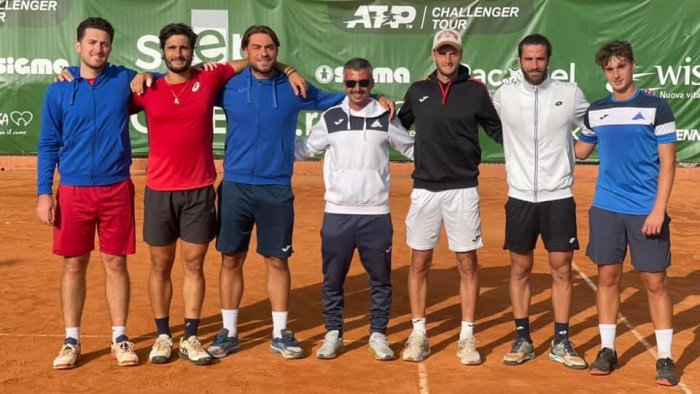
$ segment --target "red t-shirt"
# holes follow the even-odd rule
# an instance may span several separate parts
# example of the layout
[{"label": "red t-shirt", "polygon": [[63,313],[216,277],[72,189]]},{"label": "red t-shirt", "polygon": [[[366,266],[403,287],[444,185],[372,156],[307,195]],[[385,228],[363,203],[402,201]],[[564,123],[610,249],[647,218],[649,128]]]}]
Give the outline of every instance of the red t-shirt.
[{"label": "red t-shirt", "polygon": [[213,109],[219,90],[235,73],[231,66],[218,66],[214,70],[201,72],[193,70],[189,81],[178,84],[168,84],[165,77],[158,80],[140,96],[132,95],[135,105],[145,111],[148,127],[149,157],[148,155],[146,185],[156,191],[172,191],[196,189],[214,184],[216,175],[213,158]]}]

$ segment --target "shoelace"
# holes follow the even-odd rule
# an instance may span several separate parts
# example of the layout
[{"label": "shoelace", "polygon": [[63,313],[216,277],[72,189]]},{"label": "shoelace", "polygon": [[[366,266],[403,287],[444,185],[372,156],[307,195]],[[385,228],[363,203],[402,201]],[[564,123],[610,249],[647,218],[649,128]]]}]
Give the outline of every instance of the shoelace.
[{"label": "shoelace", "polygon": [[61,350],[61,355],[68,355],[72,353],[77,352],[75,345],[69,344],[64,344],[64,345]]},{"label": "shoelace", "polygon": [[511,347],[511,352],[514,353],[518,351],[527,341],[525,338],[519,337],[518,337]]},{"label": "shoelace", "polygon": [[294,336],[286,334],[282,336],[282,343],[286,346],[295,347],[299,347],[299,346]]},{"label": "shoelace", "polygon": [[575,350],[571,341],[567,339],[563,339],[561,343],[562,344],[565,351],[567,353],[573,356],[578,356]]},{"label": "shoelace", "polygon": [[382,345],[388,346],[388,342],[387,337],[383,336],[375,336],[374,342]]},{"label": "shoelace", "polygon": [[128,352],[132,352],[133,350],[134,345],[132,342],[128,341],[123,341],[119,343],[118,346],[121,350]]},{"label": "shoelace", "polygon": [[164,351],[171,348],[171,346],[169,342],[165,339],[158,339],[155,344],[156,350],[160,351]]}]

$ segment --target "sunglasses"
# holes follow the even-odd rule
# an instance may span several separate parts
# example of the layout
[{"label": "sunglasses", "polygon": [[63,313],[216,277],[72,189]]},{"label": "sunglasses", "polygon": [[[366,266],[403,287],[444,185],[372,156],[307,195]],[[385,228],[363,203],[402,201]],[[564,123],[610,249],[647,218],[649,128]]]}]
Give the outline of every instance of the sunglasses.
[{"label": "sunglasses", "polygon": [[369,87],[372,81],[369,79],[365,79],[361,80],[346,80],[344,81],[344,85],[348,88],[353,88],[359,83],[359,87],[365,88]]}]

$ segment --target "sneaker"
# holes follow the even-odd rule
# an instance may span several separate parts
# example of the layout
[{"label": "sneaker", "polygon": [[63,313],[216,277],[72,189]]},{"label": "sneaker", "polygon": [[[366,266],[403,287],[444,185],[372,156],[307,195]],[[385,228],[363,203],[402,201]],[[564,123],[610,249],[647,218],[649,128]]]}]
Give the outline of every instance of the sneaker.
[{"label": "sneaker", "polygon": [[375,359],[385,361],[390,360],[394,360],[396,357],[394,351],[390,347],[388,343],[388,339],[386,335],[378,332],[374,332],[370,335],[369,342],[369,350],[374,354]]},{"label": "sneaker", "polygon": [[591,375],[607,375],[611,373],[615,368],[617,364],[617,355],[615,351],[609,348],[602,348],[598,353],[595,360],[591,365],[589,370]]},{"label": "sneaker", "polygon": [[128,341],[128,337],[125,335],[120,335],[116,340],[116,342],[111,345],[111,358],[116,360],[118,366],[133,366],[138,365],[139,359],[137,355],[134,350],[134,346],[133,342]]},{"label": "sneaker", "polygon": [[298,359],[303,357],[304,353],[303,349],[296,339],[292,330],[285,329],[281,331],[282,336],[277,338],[273,338],[270,348],[270,352],[277,354],[281,354],[284,359]]},{"label": "sneaker", "polygon": [[560,363],[569,368],[576,369],[586,369],[588,366],[585,360],[577,354],[573,344],[568,338],[566,338],[555,344],[554,340],[552,341],[549,356],[550,360]]},{"label": "sneaker", "polygon": [[343,339],[340,335],[339,330],[331,330],[325,334],[322,346],[317,350],[316,355],[318,359],[332,359],[336,358],[339,351],[343,346]]},{"label": "sneaker", "polygon": [[149,357],[149,362],[156,364],[164,364],[168,362],[172,354],[173,342],[172,338],[166,334],[160,334],[157,338],[150,352]]},{"label": "sneaker", "polygon": [[409,337],[406,343],[402,356],[404,361],[420,362],[424,360],[430,353],[429,341],[425,333],[421,332],[413,332]]},{"label": "sneaker", "polygon": [[225,328],[222,328],[211,344],[206,350],[211,356],[220,359],[237,352],[240,350],[240,345],[237,337],[229,337],[229,330]]},{"label": "sneaker", "polygon": [[476,339],[472,336],[470,336],[464,339],[463,339],[458,342],[458,348],[457,355],[463,365],[478,365],[482,363],[482,361],[479,353],[476,349]]},{"label": "sneaker", "polygon": [[521,337],[517,337],[514,341],[509,352],[503,357],[503,363],[506,365],[519,365],[523,363],[536,357],[532,343]]},{"label": "sneaker", "polygon": [[187,339],[183,337],[180,341],[179,352],[179,358],[186,359],[196,365],[208,365],[211,361],[211,357],[202,347],[200,342],[196,336],[194,334]]},{"label": "sneaker", "polygon": [[70,337],[65,339],[64,345],[62,347],[58,355],[53,362],[53,369],[70,369],[75,368],[77,362],[81,357],[81,347],[79,343],[76,339]]},{"label": "sneaker", "polygon": [[674,386],[678,384],[678,380],[676,376],[674,371],[675,365],[671,358],[664,358],[662,359],[658,359],[656,363],[656,383],[663,386]]}]

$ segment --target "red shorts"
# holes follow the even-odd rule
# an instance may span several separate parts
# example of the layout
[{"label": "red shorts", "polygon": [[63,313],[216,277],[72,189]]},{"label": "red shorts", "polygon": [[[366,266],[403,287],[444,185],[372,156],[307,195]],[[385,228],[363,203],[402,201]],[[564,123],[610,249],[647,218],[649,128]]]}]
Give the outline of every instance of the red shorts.
[{"label": "red shorts", "polygon": [[60,185],[57,194],[57,202],[54,226],[54,240],[53,253],[64,257],[79,256],[91,252],[94,248],[95,228],[97,228],[100,246],[100,252],[112,255],[126,255],[135,253],[134,185],[130,179],[112,185],[104,186],[74,186]]}]

